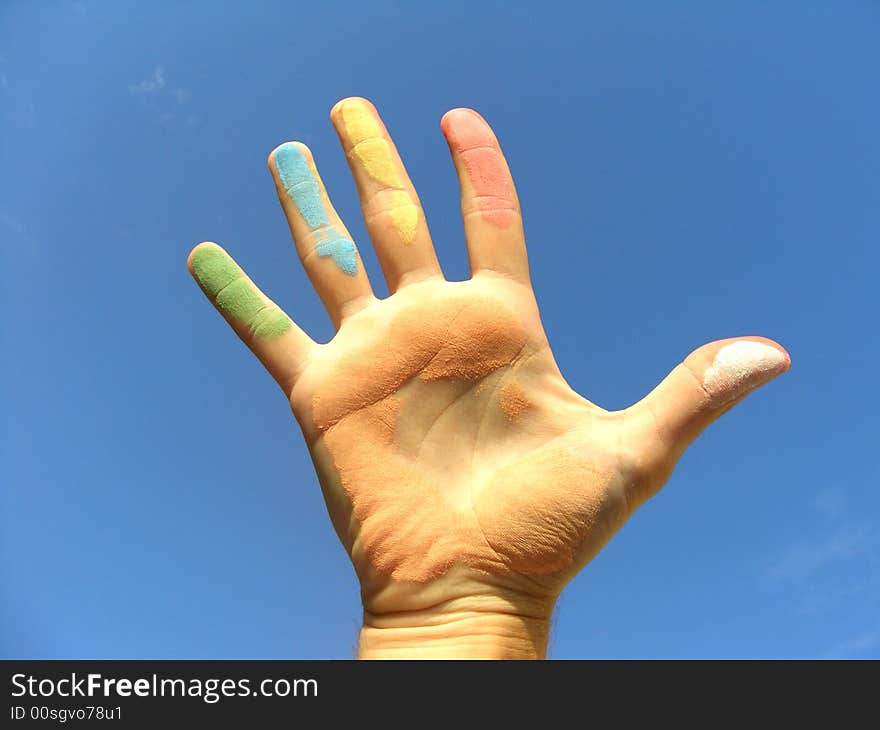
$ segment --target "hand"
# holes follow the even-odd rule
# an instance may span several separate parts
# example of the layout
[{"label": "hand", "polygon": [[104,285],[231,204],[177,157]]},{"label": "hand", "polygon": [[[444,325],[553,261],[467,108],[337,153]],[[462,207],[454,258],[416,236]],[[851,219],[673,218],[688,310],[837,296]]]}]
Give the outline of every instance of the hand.
[{"label": "hand", "polygon": [[563,379],[547,343],[530,283],[519,204],[510,174],[493,132],[477,113],[460,108],[447,113],[440,122],[457,170],[472,279],[448,283],[442,276],[416,192],[374,107],[362,98],[340,101],[330,113],[358,188],[365,221],[392,295],[376,299],[351,238],[331,205],[307,147],[299,143],[282,144],[269,156],[269,166],[301,260],[338,331],[329,344],[316,344],[260,292],[217,244],[201,243],[191,252],[188,264],[200,286],[285,391],[309,447],[332,521],[360,579],[364,611],[359,654],[366,657],[422,656],[543,657],[550,614],[562,586],[595,555],[639,505],[661,488],[683,451],[704,428],[752,390],[789,368],[789,356],[777,343],[755,336],[716,341],[694,351],[646,397],[626,410],[608,412],[575,393]]}]

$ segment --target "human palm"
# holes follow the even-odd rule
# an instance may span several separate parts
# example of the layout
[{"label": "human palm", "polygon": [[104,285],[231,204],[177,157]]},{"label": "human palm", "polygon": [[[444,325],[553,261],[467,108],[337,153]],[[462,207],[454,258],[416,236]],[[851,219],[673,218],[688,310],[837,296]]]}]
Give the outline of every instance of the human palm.
[{"label": "human palm", "polygon": [[416,284],[353,316],[303,374],[293,391],[292,402],[304,429],[333,512],[334,522],[365,587],[392,581],[419,583],[441,579],[456,567],[505,577],[515,584],[520,576],[537,579],[549,593],[561,587],[562,576],[610,535],[610,522],[621,522],[623,460],[612,428],[618,421],[575,394],[562,379],[545,338],[529,288],[494,276],[457,283],[430,281]]},{"label": "human palm", "polygon": [[200,285],[287,393],[312,455],[332,520],[360,579],[365,610],[370,616],[399,615],[458,605],[472,596],[502,597],[491,609],[519,611],[522,605],[549,607],[564,585],[608,540],[638,505],[663,485],[684,448],[711,422],[754,388],[788,368],[788,355],[774,342],[753,336],[717,341],[695,351],[648,396],[626,410],[609,412],[591,403],[568,387],[551,354],[530,284],[518,200],[498,143],[485,121],[467,109],[447,113],[442,124],[458,171],[472,279],[449,283],[442,278],[417,197],[389,137],[371,104],[359,98],[338,103],[331,114],[357,183],[366,222],[392,294],[381,301],[374,296],[350,237],[330,204],[308,149],[294,142],[273,150],[269,164],[302,261],[338,330],[329,344],[316,345],[270,302],[216,244],[200,244],[190,255],[190,267]]}]

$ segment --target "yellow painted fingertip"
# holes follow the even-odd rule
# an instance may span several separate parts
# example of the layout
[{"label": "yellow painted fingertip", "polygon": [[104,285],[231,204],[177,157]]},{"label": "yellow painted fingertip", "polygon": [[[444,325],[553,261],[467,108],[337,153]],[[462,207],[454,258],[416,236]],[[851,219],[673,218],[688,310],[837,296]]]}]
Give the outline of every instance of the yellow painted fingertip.
[{"label": "yellow painted fingertip", "polygon": [[359,99],[351,99],[342,103],[341,114],[343,125],[351,147],[351,151],[371,178],[389,187],[400,187],[402,182],[395,163],[390,146],[384,137],[382,129],[369,106]]},{"label": "yellow painted fingertip", "polygon": [[401,189],[404,185],[404,181],[399,171],[391,146],[384,136],[383,130],[370,106],[362,100],[353,98],[344,100],[337,107],[344,129],[349,141],[351,153],[371,178],[386,187],[392,189],[389,211],[389,216],[402,241],[406,244],[412,243],[417,233],[419,211],[418,206],[413,203],[408,193]]},{"label": "yellow painted fingertip", "polygon": [[352,145],[357,145],[365,140],[382,136],[382,130],[369,106],[360,99],[353,98],[344,100],[339,103],[339,111],[341,115],[345,131]]}]

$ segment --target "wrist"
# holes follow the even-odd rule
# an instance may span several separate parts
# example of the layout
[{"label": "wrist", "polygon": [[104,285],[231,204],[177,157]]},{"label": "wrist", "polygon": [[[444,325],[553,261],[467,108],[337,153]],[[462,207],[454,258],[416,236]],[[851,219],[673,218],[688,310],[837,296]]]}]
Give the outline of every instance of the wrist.
[{"label": "wrist", "polygon": [[518,596],[492,595],[478,595],[460,598],[423,610],[375,614],[365,611],[358,644],[358,659],[544,659],[546,654],[553,600]]}]

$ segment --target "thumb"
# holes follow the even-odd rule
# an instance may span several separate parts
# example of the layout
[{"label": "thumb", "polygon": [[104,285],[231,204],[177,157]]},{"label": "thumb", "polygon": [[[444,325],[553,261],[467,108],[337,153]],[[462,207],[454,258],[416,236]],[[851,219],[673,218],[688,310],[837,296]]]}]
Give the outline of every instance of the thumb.
[{"label": "thumb", "polygon": [[688,445],[711,423],[751,392],[789,369],[790,357],[782,346],[769,339],[753,336],[717,340],[695,350],[680,364],[647,396],[637,405],[648,409],[661,442],[674,452],[671,456],[676,460]]}]

